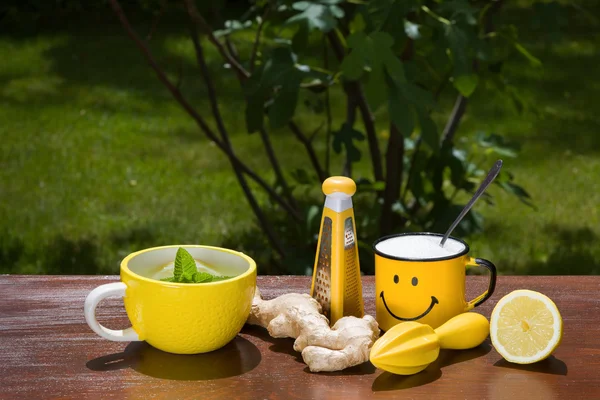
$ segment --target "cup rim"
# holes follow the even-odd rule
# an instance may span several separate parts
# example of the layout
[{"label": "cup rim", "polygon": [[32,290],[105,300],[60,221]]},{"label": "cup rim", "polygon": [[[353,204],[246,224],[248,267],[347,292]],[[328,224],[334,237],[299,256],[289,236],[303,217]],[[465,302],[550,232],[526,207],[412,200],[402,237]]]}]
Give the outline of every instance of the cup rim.
[{"label": "cup rim", "polygon": [[[256,272],[256,263],[252,258],[241,252],[225,248],[213,246],[185,244],[181,245],[169,245],[153,247],[140,250],[129,254],[121,262],[120,267],[121,273],[125,273],[139,280],[159,285],[181,287],[200,287],[224,284],[238,280],[240,280]],[[149,278],[136,273],[129,269],[128,264],[130,260],[139,255],[145,253],[162,249],[171,248],[201,248],[219,251],[237,256],[247,261],[250,267],[243,273],[232,278],[215,282],[193,283],[167,282]]]},{"label": "cup rim", "polygon": [[400,261],[415,262],[433,262],[450,260],[464,256],[470,251],[470,247],[464,240],[451,236],[448,238],[462,243],[465,247],[461,252],[452,255],[434,258],[409,258],[393,256],[382,252],[376,248],[377,244],[383,241],[403,236],[434,236],[442,238],[443,234],[428,232],[407,232],[389,235],[380,238],[375,241],[372,246],[374,253],[384,258]]}]

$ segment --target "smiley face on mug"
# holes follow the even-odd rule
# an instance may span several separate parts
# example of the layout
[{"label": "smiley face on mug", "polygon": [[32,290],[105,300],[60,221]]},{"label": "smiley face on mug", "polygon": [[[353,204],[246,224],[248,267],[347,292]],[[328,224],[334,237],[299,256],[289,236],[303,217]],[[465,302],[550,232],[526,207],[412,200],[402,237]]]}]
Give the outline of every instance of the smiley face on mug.
[{"label": "smiley face on mug", "polygon": [[[439,300],[433,295],[429,296],[424,292],[422,290],[419,292],[415,291],[414,295],[415,299],[414,301],[415,305],[423,304],[423,311],[416,315],[399,315],[391,310],[385,298],[385,290],[381,290],[379,296],[387,312],[394,318],[400,321],[416,321],[421,319],[430,313],[437,304],[439,304]],[[406,282],[400,282],[400,278],[398,274],[394,274],[393,279],[393,284],[398,287],[394,290],[410,291],[410,286],[415,287],[419,286],[419,280],[417,276],[413,276],[409,281],[405,278]],[[422,297],[424,301],[420,301],[419,297]],[[394,291],[393,288],[388,294]],[[429,302],[425,301],[429,299]],[[421,295],[425,294],[425,296]]]}]

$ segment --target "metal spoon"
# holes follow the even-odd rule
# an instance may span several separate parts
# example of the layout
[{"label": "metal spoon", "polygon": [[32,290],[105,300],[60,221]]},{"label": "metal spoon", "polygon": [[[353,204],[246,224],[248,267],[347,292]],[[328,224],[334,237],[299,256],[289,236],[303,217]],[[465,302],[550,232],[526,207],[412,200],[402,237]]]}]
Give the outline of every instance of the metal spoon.
[{"label": "metal spoon", "polygon": [[474,204],[498,175],[503,164],[503,160],[498,160],[490,170],[488,174],[469,202],[467,204],[456,219],[452,224],[443,237],[440,243],[440,247],[443,247],[446,241],[451,233],[456,227],[472,207]]}]

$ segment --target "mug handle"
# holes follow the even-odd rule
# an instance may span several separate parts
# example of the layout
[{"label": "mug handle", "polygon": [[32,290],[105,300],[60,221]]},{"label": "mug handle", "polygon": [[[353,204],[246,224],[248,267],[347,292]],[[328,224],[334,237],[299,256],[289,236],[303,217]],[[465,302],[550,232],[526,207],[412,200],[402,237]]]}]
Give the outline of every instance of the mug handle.
[{"label": "mug handle", "polygon": [[101,325],[96,318],[96,309],[101,300],[106,298],[115,296],[120,297],[124,297],[127,286],[122,282],[116,282],[99,286],[90,292],[86,298],[84,306],[84,313],[86,321],[90,328],[101,337],[113,341],[140,341],[139,337],[132,327],[121,330],[111,330]]},{"label": "mug handle", "polygon": [[490,271],[490,280],[488,288],[485,292],[480,295],[467,303],[467,311],[473,308],[478,306],[487,300],[494,293],[496,282],[497,273],[495,265],[491,262],[485,259],[470,257],[466,264],[466,265],[479,266],[486,268]]}]

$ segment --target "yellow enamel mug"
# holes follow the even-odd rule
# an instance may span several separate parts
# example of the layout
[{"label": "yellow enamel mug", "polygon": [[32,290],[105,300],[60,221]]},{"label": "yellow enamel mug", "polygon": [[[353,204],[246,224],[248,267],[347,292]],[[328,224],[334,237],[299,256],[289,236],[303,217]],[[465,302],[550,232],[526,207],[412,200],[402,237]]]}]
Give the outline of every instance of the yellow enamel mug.
[{"label": "yellow enamel mug", "polygon": [[[130,254],[121,262],[120,271],[121,281],[102,285],[90,292],[85,301],[84,311],[86,320],[91,329],[103,338],[114,341],[145,341],[154,347],[167,352],[179,354],[192,354],[209,352],[223,347],[239,333],[249,315],[256,285],[256,264],[250,257],[232,250],[215,247],[192,245],[176,245],[151,248]],[[179,247],[186,249],[195,259],[212,266],[222,274],[233,278],[215,282],[194,284],[165,282],[149,278],[174,261]],[[96,308],[102,299],[112,296],[123,296],[126,312],[133,327],[122,330],[112,330],[101,325],[95,317]]]},{"label": "yellow enamel mug", "polygon": [[[398,323],[406,321],[415,321],[429,325],[435,329],[453,317],[470,310],[486,301],[494,292],[496,280],[496,268],[490,261],[468,256],[469,246],[462,240],[450,237],[446,245],[452,240],[458,250],[455,254],[434,258],[416,258],[399,257],[388,250],[384,243],[393,239],[408,236],[426,236],[428,240],[441,240],[443,235],[432,233],[408,233],[388,236],[378,239],[374,244],[375,262],[376,319],[381,329],[386,331]],[[466,266],[480,266],[490,270],[490,281],[486,291],[471,301],[466,301],[465,294]]]}]

